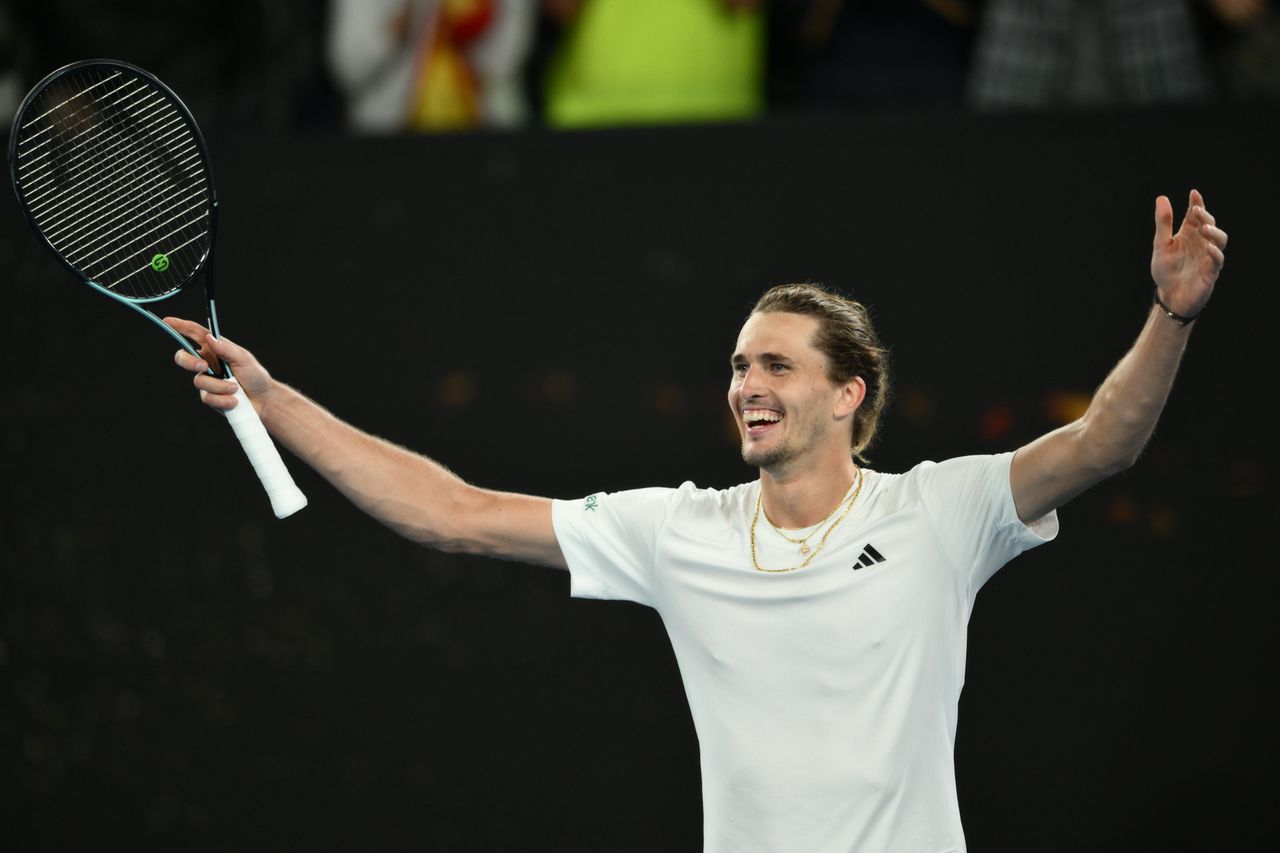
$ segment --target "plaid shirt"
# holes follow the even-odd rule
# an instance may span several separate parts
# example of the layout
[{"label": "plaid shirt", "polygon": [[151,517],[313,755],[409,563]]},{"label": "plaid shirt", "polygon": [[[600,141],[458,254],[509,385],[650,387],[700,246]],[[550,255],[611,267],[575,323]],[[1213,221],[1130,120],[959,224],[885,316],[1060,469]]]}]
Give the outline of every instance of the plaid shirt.
[{"label": "plaid shirt", "polygon": [[1191,11],[1182,0],[993,0],[986,5],[977,40],[969,81],[969,100],[980,109],[1037,108],[1067,104],[1148,104],[1201,101],[1211,94],[1211,85],[1196,37]]}]

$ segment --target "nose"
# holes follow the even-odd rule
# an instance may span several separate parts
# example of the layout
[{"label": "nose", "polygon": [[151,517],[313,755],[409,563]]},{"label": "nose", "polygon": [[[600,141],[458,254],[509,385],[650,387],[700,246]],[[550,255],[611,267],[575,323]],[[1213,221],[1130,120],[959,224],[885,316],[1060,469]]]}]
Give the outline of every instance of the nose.
[{"label": "nose", "polygon": [[747,372],[743,375],[739,389],[740,396],[744,398],[752,398],[759,395],[763,389],[762,384],[763,375],[761,371],[753,365],[748,367]]}]

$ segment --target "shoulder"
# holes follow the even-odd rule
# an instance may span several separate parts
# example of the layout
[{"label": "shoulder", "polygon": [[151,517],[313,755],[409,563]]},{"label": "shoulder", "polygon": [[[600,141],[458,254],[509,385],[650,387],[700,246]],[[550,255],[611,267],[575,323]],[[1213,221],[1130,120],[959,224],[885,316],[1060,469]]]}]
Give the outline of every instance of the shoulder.
[{"label": "shoulder", "polygon": [[1010,451],[1005,453],[961,456],[939,461],[926,460],[921,462],[900,476],[906,483],[917,488],[996,476],[1003,472],[1006,478],[1014,452]]},{"label": "shoulder", "polygon": [[719,529],[727,525],[738,525],[743,518],[748,518],[755,507],[758,493],[758,480],[727,488],[715,488],[701,487],[687,481],[669,493],[666,504],[666,523],[684,531],[699,530],[704,533],[709,529]]},{"label": "shoulder", "polygon": [[877,473],[878,493],[883,501],[894,502],[932,501],[958,498],[975,490],[996,489],[1007,486],[1013,452],[995,454],[959,456],[939,461],[927,460],[919,463],[907,471],[899,474]]},{"label": "shoulder", "polygon": [[618,514],[633,517],[643,514],[658,517],[689,517],[723,515],[737,511],[750,502],[754,502],[757,491],[755,482],[742,484],[728,489],[702,488],[689,480],[676,487],[650,487],[608,492],[599,492],[575,500],[558,500],[554,502],[562,511],[577,509],[590,516]]},{"label": "shoulder", "polygon": [[690,481],[686,481],[672,491],[669,498],[671,510],[682,515],[704,516],[729,514],[738,512],[749,503],[753,505],[758,493],[757,480],[723,489],[700,487]]}]

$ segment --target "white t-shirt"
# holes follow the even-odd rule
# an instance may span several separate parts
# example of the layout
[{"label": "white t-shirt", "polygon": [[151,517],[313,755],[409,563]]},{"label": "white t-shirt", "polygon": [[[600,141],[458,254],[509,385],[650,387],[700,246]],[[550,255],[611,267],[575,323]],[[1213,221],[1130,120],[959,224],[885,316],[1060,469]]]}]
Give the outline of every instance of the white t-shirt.
[{"label": "white t-shirt", "polygon": [[[706,851],[938,853],[965,849],[956,793],[953,760],[958,701],[964,677],[967,623],[978,588],[1006,561],[1057,534],[1056,511],[1028,527],[1017,518],[1008,477],[1013,453],[923,463],[902,475],[865,470],[865,483],[854,507],[808,567],[787,573],[762,573],[753,568],[749,533],[759,491],[758,480],[729,489],[652,488],[553,502],[554,530],[571,572],[571,594],[576,597],[629,600],[654,607],[664,621],[680,668],[700,746]],[[758,560],[765,569],[798,565],[804,558],[760,517],[756,533]]]}]

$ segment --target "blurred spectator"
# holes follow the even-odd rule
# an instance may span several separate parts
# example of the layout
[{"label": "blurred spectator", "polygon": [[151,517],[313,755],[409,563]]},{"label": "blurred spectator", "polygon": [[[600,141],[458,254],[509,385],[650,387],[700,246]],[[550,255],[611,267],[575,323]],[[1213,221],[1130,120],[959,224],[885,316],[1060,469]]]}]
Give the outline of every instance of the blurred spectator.
[{"label": "blurred spectator", "polygon": [[989,0],[982,15],[969,84],[969,96],[976,107],[987,109],[1184,103],[1205,100],[1212,90],[1188,3],[1177,0]]},{"label": "blurred spectator", "polygon": [[21,87],[22,83],[20,69],[22,65],[18,55],[23,43],[16,31],[12,13],[6,5],[0,5],[0,118],[6,125],[10,122],[22,95]]},{"label": "blurred spectator", "polygon": [[764,34],[762,0],[544,0],[543,7],[564,30],[547,69],[544,91],[546,122],[557,127],[743,119],[758,116],[763,106]]},{"label": "blurred spectator", "polygon": [[38,2],[6,3],[3,17],[14,41],[9,51],[23,92],[52,70],[71,62],[97,57],[129,61],[157,75],[180,95],[207,134],[280,132],[331,125],[339,120],[336,95],[328,83],[318,50],[323,23],[323,8],[307,0],[226,0],[159,5],[152,0],[116,0],[109,4],[88,0],[42,0]]},{"label": "blurred spectator", "polygon": [[1240,101],[1280,101],[1280,6],[1273,0],[1206,0],[1204,5],[1209,12],[1206,31],[1220,86],[1230,99]]},{"label": "blurred spectator", "polygon": [[769,93],[771,110],[827,109],[962,101],[975,15],[972,3],[950,0],[773,0],[769,4]]},{"label": "blurred spectator", "polygon": [[531,46],[537,11],[532,0],[333,0],[328,49],[332,69],[346,96],[349,125],[364,131],[439,130],[489,126],[509,127],[523,124],[528,116],[520,76]]}]

